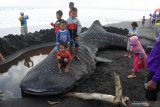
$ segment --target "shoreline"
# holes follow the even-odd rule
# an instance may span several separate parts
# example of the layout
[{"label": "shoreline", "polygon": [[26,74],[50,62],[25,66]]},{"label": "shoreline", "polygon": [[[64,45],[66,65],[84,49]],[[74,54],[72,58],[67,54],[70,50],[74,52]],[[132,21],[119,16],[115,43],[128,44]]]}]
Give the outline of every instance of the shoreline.
[{"label": "shoreline", "polygon": [[[15,35],[20,35],[20,27],[12,27],[10,28],[0,28],[0,32],[1,30],[0,34],[0,38],[4,38],[2,37],[6,36],[10,34]],[[133,21],[123,21],[116,23],[112,23],[103,25],[101,26],[111,27],[115,27],[125,29],[130,29],[131,27],[131,25],[130,25]],[[28,33],[40,32],[38,31],[42,30],[49,30],[53,28],[51,25],[47,24],[45,25],[32,26],[28,26],[28,30],[29,32]],[[138,23],[139,27],[139,28],[143,26],[141,26],[141,21],[134,21],[136,22]],[[146,27],[148,27],[148,20],[146,20],[145,28]],[[81,26],[85,28],[87,27],[83,26]]]},{"label": "shoreline", "polygon": [[[20,27],[12,27],[10,28],[0,28],[0,32],[1,30],[0,34],[0,38],[4,38],[3,37],[8,35],[11,34],[16,35],[20,35]],[[44,30],[54,28],[50,25],[41,25],[37,26],[28,26],[28,30],[29,32],[27,33],[33,33],[37,31],[38,33],[40,30]]]},{"label": "shoreline", "polygon": [[[20,26],[18,27],[4,28],[0,28],[0,32],[1,30],[0,34],[0,38],[4,38],[2,37],[6,36],[10,34],[15,35],[20,35]],[[49,30],[53,28],[50,24],[46,24],[46,25],[30,26],[28,26],[28,30],[29,32],[28,33],[40,32],[38,31],[43,30]],[[125,29],[125,28],[128,29],[130,28],[130,23],[133,21],[124,21],[116,23],[105,24],[103,25],[102,23],[102,26],[105,26],[110,27],[108,26],[115,27]],[[82,26],[82,29],[84,27],[85,28],[89,28],[85,26]],[[141,21],[137,21],[135,22],[139,22]],[[123,25],[125,26],[120,26]]]}]

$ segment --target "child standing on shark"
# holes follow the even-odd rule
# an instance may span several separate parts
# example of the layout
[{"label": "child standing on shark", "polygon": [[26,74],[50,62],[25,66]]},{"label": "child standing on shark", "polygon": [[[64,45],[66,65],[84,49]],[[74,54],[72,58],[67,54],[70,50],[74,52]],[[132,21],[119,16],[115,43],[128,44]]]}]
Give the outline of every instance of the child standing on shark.
[{"label": "child standing on shark", "polygon": [[80,61],[80,59],[78,55],[79,40],[79,35],[81,30],[81,26],[80,22],[78,18],[76,18],[77,16],[77,8],[73,7],[71,10],[71,18],[70,16],[67,20],[68,26],[68,31],[69,29],[71,39],[70,44],[70,49],[72,56],[73,54],[73,47],[74,49],[73,44],[75,47],[75,58]]},{"label": "child standing on shark", "polygon": [[[71,9],[74,8],[74,4],[75,3],[71,2],[69,4],[69,9],[70,9],[69,13],[69,17],[71,17],[72,14]],[[77,15],[76,16],[77,18]]]},{"label": "child standing on shark", "polygon": [[56,41],[57,51],[59,51],[59,46],[61,43],[65,43],[69,45],[71,40],[70,39],[70,34],[68,30],[66,29],[67,25],[67,22],[65,20],[61,20],[60,24],[60,28],[58,32],[56,34]]},{"label": "child standing on shark", "polygon": [[53,21],[51,24],[54,28],[55,29],[55,33],[57,33],[59,31],[60,27],[60,23],[62,19],[63,13],[61,10],[58,10],[56,13],[57,20],[54,24]]}]

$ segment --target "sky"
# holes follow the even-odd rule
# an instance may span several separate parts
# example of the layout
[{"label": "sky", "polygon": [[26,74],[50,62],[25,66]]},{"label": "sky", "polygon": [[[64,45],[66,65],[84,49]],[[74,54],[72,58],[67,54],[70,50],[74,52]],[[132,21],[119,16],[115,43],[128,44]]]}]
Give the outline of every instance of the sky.
[{"label": "sky", "polygon": [[[74,2],[76,7],[85,8],[112,8],[129,9],[138,9],[149,10],[153,10],[157,8],[160,8],[160,0],[72,0],[73,3]],[[0,7],[63,7],[67,5],[68,7],[68,4],[71,0],[0,0]]]}]

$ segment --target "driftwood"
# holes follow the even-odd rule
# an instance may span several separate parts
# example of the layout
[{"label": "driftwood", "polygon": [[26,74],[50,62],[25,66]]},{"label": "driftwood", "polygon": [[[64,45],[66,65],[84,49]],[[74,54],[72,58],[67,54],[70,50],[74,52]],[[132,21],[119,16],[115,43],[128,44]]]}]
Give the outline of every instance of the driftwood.
[{"label": "driftwood", "polygon": [[60,102],[56,102],[48,101],[48,104],[53,105],[55,105],[59,103]]},{"label": "driftwood", "polygon": [[122,88],[120,79],[119,74],[118,76],[116,72],[114,72],[115,78],[115,96],[111,95],[96,93],[77,93],[75,92],[67,93],[66,96],[70,96],[80,98],[85,100],[89,100],[91,99],[104,101],[109,102],[115,104],[119,104],[125,106],[127,106],[127,101],[129,101],[129,98],[127,97],[123,97],[122,94]]}]

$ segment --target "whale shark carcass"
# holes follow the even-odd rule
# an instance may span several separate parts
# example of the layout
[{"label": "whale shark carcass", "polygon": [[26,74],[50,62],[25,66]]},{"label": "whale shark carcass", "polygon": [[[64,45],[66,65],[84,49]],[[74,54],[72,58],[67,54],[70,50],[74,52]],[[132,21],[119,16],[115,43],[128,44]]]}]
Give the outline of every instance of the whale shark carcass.
[{"label": "whale shark carcass", "polygon": [[57,69],[56,52],[55,47],[48,56],[42,61],[31,69],[26,75],[23,79],[20,84],[21,90],[25,93],[35,95],[52,95],[64,93],[72,89],[81,82],[87,78],[94,72],[96,67],[96,63],[99,61],[106,62],[111,62],[110,60],[98,57],[96,57],[96,55],[99,49],[107,48],[111,46],[121,47],[122,48],[126,48],[126,37],[121,35],[111,33],[107,32],[106,31],[101,25],[99,21],[95,21],[91,26],[86,32],[80,34],[80,42],[79,53],[78,53],[82,61],[78,61],[75,59],[71,62],[70,67],[70,71],[67,73],[64,72],[60,73],[58,67]]}]

